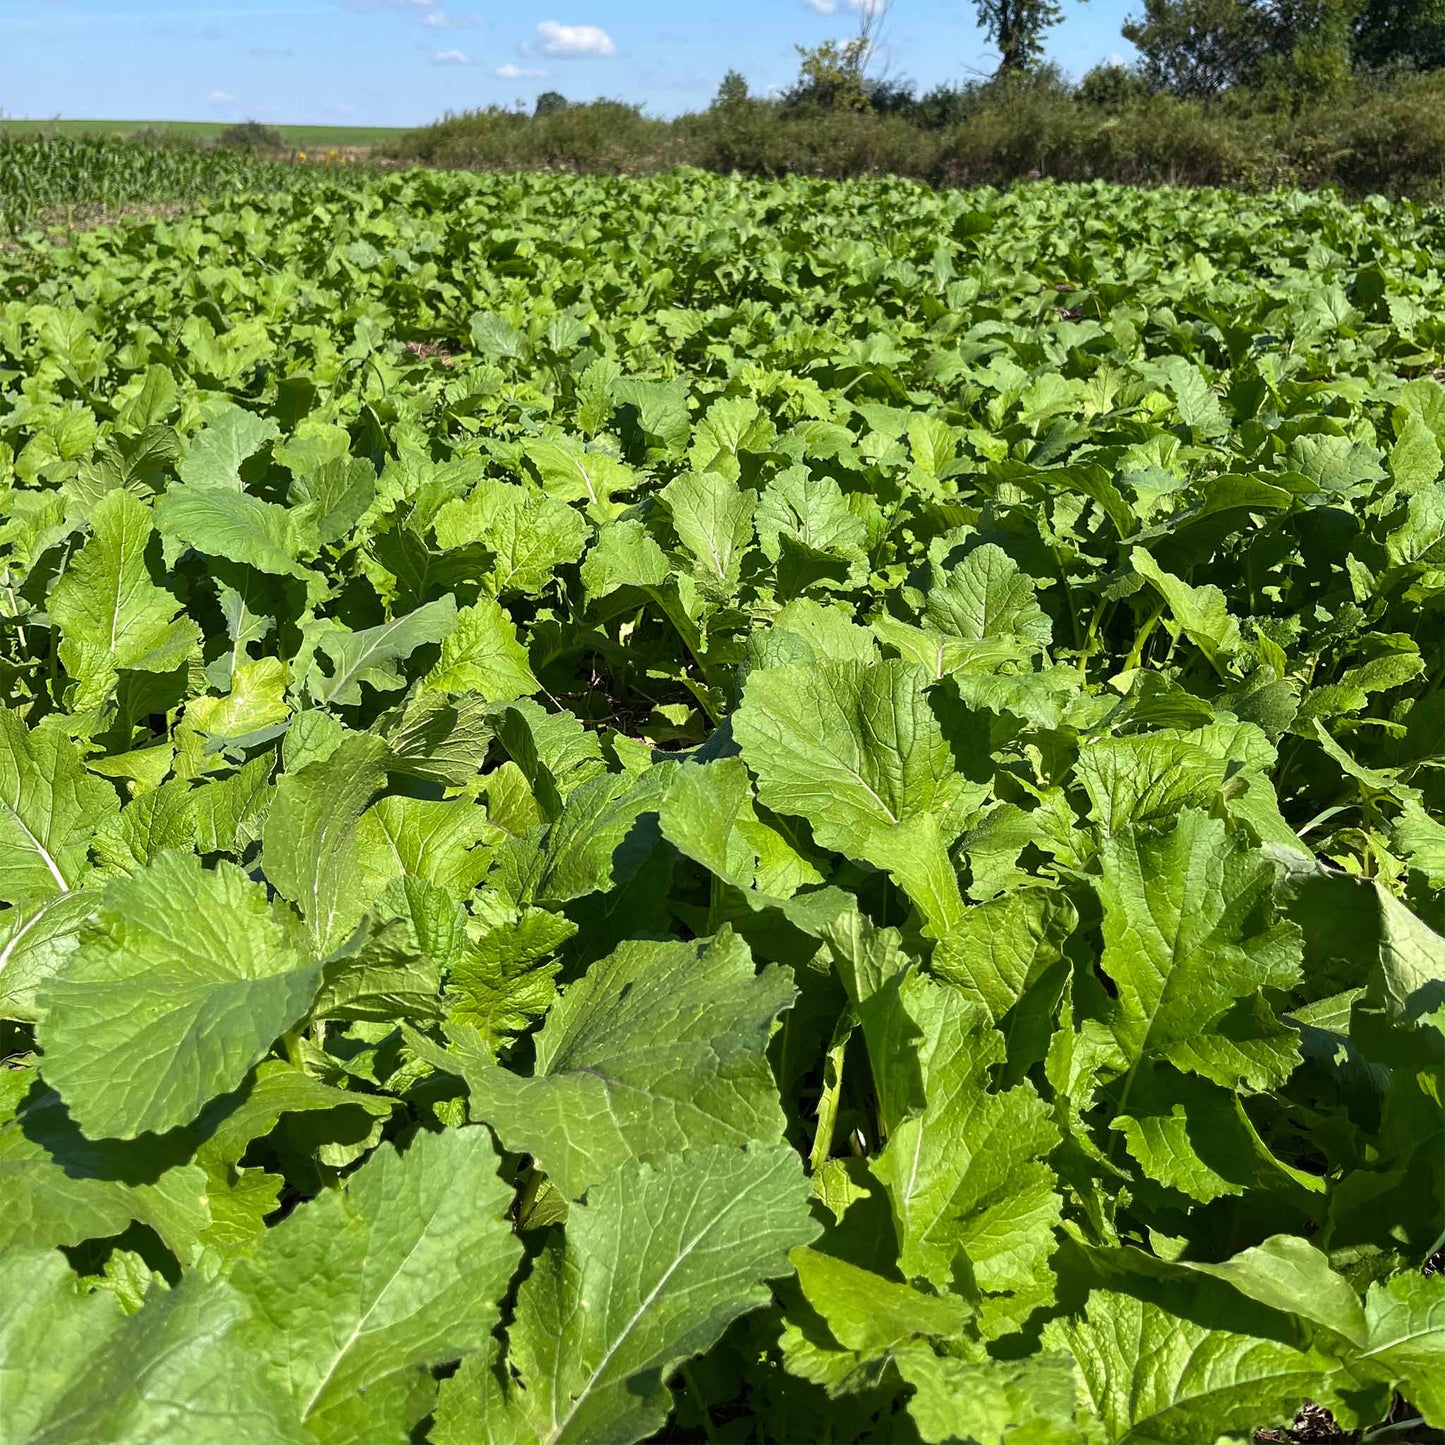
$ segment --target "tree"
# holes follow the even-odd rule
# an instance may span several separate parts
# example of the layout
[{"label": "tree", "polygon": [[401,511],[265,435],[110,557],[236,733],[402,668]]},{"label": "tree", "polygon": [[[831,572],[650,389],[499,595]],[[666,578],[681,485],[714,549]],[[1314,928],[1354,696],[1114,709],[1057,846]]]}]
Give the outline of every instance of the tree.
[{"label": "tree", "polygon": [[1000,55],[998,74],[1004,76],[1023,74],[1034,68],[1043,56],[1043,33],[1062,18],[1062,8],[1058,0],[976,0],[978,23]]},{"label": "tree", "polygon": [[1270,49],[1272,18],[1260,0],[1144,0],[1144,14],[1127,19],[1121,33],[1140,50],[1140,70],[1151,87],[1181,96],[1207,99],[1230,87],[1255,79],[1261,62]]},{"label": "tree", "polygon": [[537,96],[534,107],[534,116],[542,116],[565,110],[569,107],[569,101],[560,92],[552,91],[544,91]]},{"label": "tree", "polygon": [[1421,71],[1445,68],[1445,0],[1366,0],[1354,23],[1354,55],[1357,63],[1370,68],[1401,67]]},{"label": "tree", "polygon": [[871,91],[876,81],[868,74],[879,54],[889,0],[862,0],[858,8],[859,24],[857,32],[847,40],[827,40],[813,47],[795,46],[800,62],[798,77],[785,94],[785,102],[793,108],[814,107],[825,109],[866,110],[871,106]]},{"label": "tree", "polygon": [[749,99],[749,87],[745,78],[737,69],[729,69],[723,77],[713,102],[714,107],[735,107]]}]

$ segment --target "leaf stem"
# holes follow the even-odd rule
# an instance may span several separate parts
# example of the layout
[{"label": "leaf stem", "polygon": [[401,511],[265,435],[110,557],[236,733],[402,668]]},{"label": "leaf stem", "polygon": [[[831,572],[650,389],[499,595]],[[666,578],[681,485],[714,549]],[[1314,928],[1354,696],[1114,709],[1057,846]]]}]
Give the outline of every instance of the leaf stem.
[{"label": "leaf stem", "polygon": [[848,1039],[851,1035],[854,1024],[851,1008],[845,1008],[838,1021],[824,1063],[824,1087],[818,1103],[817,1125],[809,1161],[809,1174],[816,1174],[830,1156],[840,1103],[844,1069],[844,1056]]},{"label": "leaf stem", "polygon": [[716,1445],[719,1439],[703,1396],[699,1388],[690,1362],[681,1365],[679,1372],[688,1394],[692,1399],[700,1421],[705,1438],[711,1445]]}]

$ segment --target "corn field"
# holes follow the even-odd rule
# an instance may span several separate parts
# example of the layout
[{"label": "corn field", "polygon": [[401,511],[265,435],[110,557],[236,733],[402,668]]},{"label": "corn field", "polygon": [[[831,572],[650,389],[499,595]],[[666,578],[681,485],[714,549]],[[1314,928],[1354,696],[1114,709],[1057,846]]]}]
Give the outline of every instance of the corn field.
[{"label": "corn field", "polygon": [[77,211],[109,213],[119,208],[144,204],[186,203],[205,198],[258,190],[278,191],[306,184],[315,173],[305,167],[225,149],[188,146],[158,146],[143,142],[93,137],[0,137],[0,228],[14,234],[42,220],[73,220]]}]

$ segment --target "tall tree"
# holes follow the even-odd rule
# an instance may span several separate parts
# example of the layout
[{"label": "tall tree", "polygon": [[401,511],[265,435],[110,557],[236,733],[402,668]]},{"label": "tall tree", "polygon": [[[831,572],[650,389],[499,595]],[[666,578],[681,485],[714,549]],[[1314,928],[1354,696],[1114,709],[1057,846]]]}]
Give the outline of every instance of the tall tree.
[{"label": "tall tree", "polygon": [[1044,32],[1062,18],[1062,7],[1058,0],[976,0],[978,22],[1000,54],[998,74],[1006,76],[1024,73],[1034,68],[1042,57]]},{"label": "tall tree", "polygon": [[1234,85],[1251,82],[1270,47],[1272,23],[1265,5],[1256,0],[1144,0],[1144,14],[1128,18],[1121,31],[1140,51],[1140,68],[1151,87],[1185,97],[1206,99]]},{"label": "tall tree", "polygon": [[1367,0],[1355,22],[1354,50],[1357,62],[1371,68],[1398,66],[1418,70],[1445,69],[1445,0]]}]

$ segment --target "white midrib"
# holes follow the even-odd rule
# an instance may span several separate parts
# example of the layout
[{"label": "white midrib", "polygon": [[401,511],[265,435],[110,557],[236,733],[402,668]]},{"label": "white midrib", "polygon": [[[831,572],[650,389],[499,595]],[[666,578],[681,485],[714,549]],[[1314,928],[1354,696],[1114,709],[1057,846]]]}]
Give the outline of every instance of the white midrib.
[{"label": "white midrib", "polygon": [[7,965],[15,949],[30,931],[35,927],[48,911],[49,903],[38,909],[34,915],[27,921],[5,945],[0,952],[0,972]]},{"label": "white midrib", "polygon": [[13,819],[29,841],[37,855],[42,859],[61,892],[70,892],[70,885],[59,868],[54,858],[28,826],[15,807],[8,799],[0,798],[0,804]]},{"label": "white midrib", "polygon": [[333,698],[381,651],[392,634],[403,626],[407,619],[403,617],[384,624],[372,645],[364,649],[358,656],[353,666],[329,680],[333,685],[327,695],[327,700]]},{"label": "white midrib", "polygon": [[595,506],[598,502],[598,497],[591,481],[590,475],[581,460],[574,459],[574,464],[582,479],[586,490],[591,501]]}]

